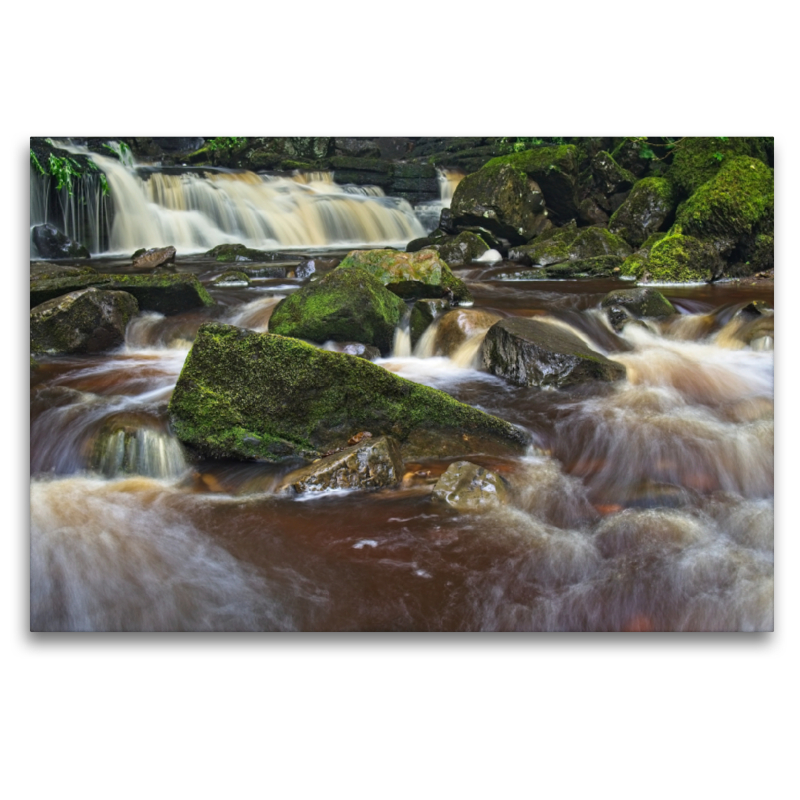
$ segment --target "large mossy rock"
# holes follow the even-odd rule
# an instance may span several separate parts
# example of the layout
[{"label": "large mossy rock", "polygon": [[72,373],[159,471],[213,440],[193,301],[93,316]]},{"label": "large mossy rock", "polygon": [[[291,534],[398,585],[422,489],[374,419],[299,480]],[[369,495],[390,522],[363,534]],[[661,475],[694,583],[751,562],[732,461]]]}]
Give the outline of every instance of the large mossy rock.
[{"label": "large mossy rock", "polygon": [[403,464],[399,444],[391,437],[384,436],[376,438],[367,438],[354,445],[323,458],[308,466],[290,473],[284,480],[283,485],[292,489],[295,493],[318,492],[329,490],[355,489],[364,490],[390,487],[399,484],[403,476]]},{"label": "large mossy rock", "polygon": [[500,321],[490,328],[484,340],[482,355],[484,367],[491,373],[502,377],[515,385],[559,388],[589,381],[614,381],[625,377],[626,371],[622,365],[607,358],[588,347],[579,337],[560,326],[536,319],[512,317]]},{"label": "large mossy rock", "polygon": [[661,318],[671,316],[677,313],[676,309],[664,295],[656,289],[648,287],[635,287],[637,288],[615,290],[607,294],[601,301],[601,308],[623,307],[637,317]]},{"label": "large mossy rock", "polygon": [[680,227],[675,225],[669,234],[651,245],[648,256],[641,251],[626,259],[621,269],[623,275],[635,278],[643,282],[667,283],[665,284],[708,282],[722,275],[725,264],[714,244],[681,233]]},{"label": "large mossy rock", "polygon": [[135,297],[141,310],[155,311],[167,315],[215,305],[215,302],[195,276],[186,274],[132,275],[120,275],[95,273],[76,274],[59,277],[51,277],[47,275],[32,275],[30,283],[30,302],[32,307],[65,294],[92,286],[98,289],[127,292]]},{"label": "large mossy rock", "polygon": [[635,248],[640,247],[654,233],[667,230],[673,220],[677,201],[677,195],[671,182],[662,178],[644,178],[636,184],[624,202],[611,217],[608,227],[611,232],[620,236]]},{"label": "large mossy rock", "polygon": [[774,187],[773,170],[757,159],[742,156],[725,161],[715,176],[699,187],[677,212],[676,223],[681,226],[684,234],[713,242],[723,253],[726,247],[730,249],[760,227],[763,233],[771,232],[774,216]]},{"label": "large mossy rock", "polygon": [[362,431],[395,437],[404,447],[444,436],[462,454],[493,443],[496,448],[519,452],[528,443],[528,435],[511,424],[459,402],[442,392],[404,379],[364,359],[320,350],[298,340],[210,322],[200,328],[176,385],[169,408],[177,438],[206,456],[220,458],[277,460],[292,454],[312,458],[321,452],[346,445],[349,438]]},{"label": "large mossy rock", "polygon": [[127,292],[113,291],[103,291],[93,288],[72,292],[35,306],[30,312],[31,352],[54,355],[65,354],[94,353],[114,348],[123,344],[127,324],[139,311],[137,300]]},{"label": "large mossy rock", "polygon": [[477,172],[467,176],[459,183],[454,193],[450,208],[451,224],[457,228],[470,225],[483,227],[513,244],[525,242],[543,230],[547,219],[544,209],[544,198],[538,185],[526,177],[525,173],[509,163],[488,164]]},{"label": "large mossy rock", "polygon": [[770,154],[772,147],[772,139],[767,137],[689,137],[684,139],[675,147],[673,160],[666,176],[675,184],[683,196],[689,196],[717,174],[729,161],[740,156],[746,156],[757,159],[766,165],[770,164]]},{"label": "large mossy rock", "polygon": [[88,250],[83,244],[71,240],[54,226],[48,223],[36,226],[32,230],[32,239],[40,256],[46,259],[89,258],[90,254]]},{"label": "large mossy rock", "polygon": [[591,172],[594,189],[608,197],[630,190],[636,182],[636,177],[628,170],[619,165],[611,154],[605,151],[600,151],[593,158],[591,164]]},{"label": "large mossy rock", "polygon": [[496,168],[500,165],[510,165],[522,171],[541,188],[545,200],[546,206],[562,224],[578,216],[578,201],[576,195],[578,180],[579,156],[578,148],[573,145],[536,147],[522,152],[491,159],[484,168]]},{"label": "large mossy rock", "polygon": [[508,489],[505,480],[499,475],[469,461],[459,461],[451,464],[441,476],[433,488],[432,499],[445,503],[455,510],[462,512],[479,512],[488,511],[502,506],[508,499]]},{"label": "large mossy rock", "polygon": [[271,261],[285,257],[283,254],[270,251],[263,251],[247,247],[246,245],[240,243],[230,244],[220,244],[213,248],[206,253],[206,257],[211,258],[219,262],[225,263],[232,262],[258,262]]},{"label": "large mossy rock", "polygon": [[336,271],[343,271],[354,268],[361,268],[376,277],[390,291],[405,299],[429,297],[450,297],[457,302],[472,302],[472,296],[464,283],[452,273],[446,262],[441,259],[438,253],[432,250],[424,250],[413,253],[404,252],[388,249],[360,250],[351,251],[338,267]]},{"label": "large mossy rock", "polygon": [[385,356],[391,350],[395,331],[406,313],[406,304],[401,298],[387,289],[377,277],[363,269],[357,267],[348,269],[337,268],[323,278],[293,293],[278,303],[269,320],[270,333],[322,343],[328,340],[358,342],[376,346]]},{"label": "large mossy rock", "polygon": [[632,253],[632,248],[620,237],[603,228],[596,227],[580,228],[570,225],[551,231],[547,231],[530,244],[514,248],[509,253],[508,259],[541,267],[548,267],[565,262],[579,262],[611,256],[615,259],[613,266],[617,266]]}]

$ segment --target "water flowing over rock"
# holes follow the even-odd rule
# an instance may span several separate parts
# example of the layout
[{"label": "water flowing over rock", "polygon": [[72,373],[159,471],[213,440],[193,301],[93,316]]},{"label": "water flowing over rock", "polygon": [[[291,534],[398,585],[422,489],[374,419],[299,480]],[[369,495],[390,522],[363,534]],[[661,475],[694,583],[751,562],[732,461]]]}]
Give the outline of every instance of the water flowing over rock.
[{"label": "water flowing over rock", "polygon": [[36,225],[32,230],[32,241],[41,257],[47,259],[90,258],[90,252],[83,244],[74,241],[50,224]]},{"label": "water flowing over rock", "polygon": [[170,411],[177,438],[209,457],[276,460],[294,454],[311,458],[334,447],[344,446],[352,434],[366,430],[376,436],[391,435],[404,445],[415,437],[446,437],[464,454],[480,443],[514,451],[526,445],[529,436],[511,424],[459,402],[443,392],[408,381],[364,359],[320,350],[294,339],[213,323],[201,326],[170,401]]},{"label": "water flowing over rock", "polygon": [[543,230],[547,218],[544,212],[544,198],[538,184],[528,180],[520,170],[508,164],[500,164],[493,166],[489,165],[462,180],[455,191],[450,210],[454,227],[474,225],[481,226],[514,244],[525,242]]},{"label": "water flowing over rock", "polygon": [[416,301],[412,309],[410,319],[410,336],[412,348],[415,347],[420,338],[435,319],[441,316],[451,309],[451,303],[445,299],[421,299]]},{"label": "water flowing over rock", "polygon": [[329,340],[359,342],[377,347],[385,355],[391,350],[395,330],[406,313],[406,306],[402,299],[387,289],[380,280],[361,268],[344,269],[338,268],[319,281],[311,284],[288,296],[277,305],[269,321],[269,329],[271,333],[323,343]]},{"label": "water flowing over rock", "polygon": [[444,503],[461,512],[482,512],[497,508],[507,501],[508,490],[504,479],[495,473],[468,461],[459,461],[451,464],[435,484],[432,494],[433,499]]},{"label": "water flowing over rock", "polygon": [[629,289],[615,290],[607,294],[601,301],[601,308],[606,309],[614,307],[621,307],[637,317],[665,318],[677,313],[673,305],[658,291],[652,288],[643,287]]},{"label": "water flowing over rock", "polygon": [[124,343],[125,328],[130,320],[139,310],[136,299],[126,292],[114,291],[103,291],[93,288],[87,288],[47,301],[33,308],[30,313],[31,351],[39,353],[56,354],[91,353],[111,349]]},{"label": "water flowing over rock", "polygon": [[141,310],[149,310],[169,315],[192,309],[213,306],[215,302],[195,276],[190,274],[126,275],[91,273],[65,275],[61,277],[51,277],[46,273],[40,276],[31,274],[30,289],[31,307],[71,292],[91,287],[112,291],[127,292],[135,297]]},{"label": "water flowing over rock", "polygon": [[176,255],[176,251],[175,247],[170,246],[162,248],[152,248],[143,252],[137,251],[132,258],[132,267],[135,269],[154,269],[160,266],[170,263],[174,263]]},{"label": "water flowing over rock", "polygon": [[438,319],[432,341],[430,355],[441,356],[452,356],[467,340],[484,333],[501,318],[498,314],[487,311],[469,308],[465,309],[458,308],[448,311]]},{"label": "water flowing over rock", "polygon": [[614,381],[625,377],[626,371],[622,365],[608,359],[590,348],[575,334],[557,325],[538,320],[514,317],[502,320],[489,329],[483,344],[483,361],[485,368],[493,374],[498,375],[517,385],[560,388],[587,381]]},{"label": "water flowing over rock", "polygon": [[393,250],[372,250],[370,251],[352,251],[340,264],[336,271],[358,267],[369,272],[391,291],[403,298],[442,297],[448,296],[457,302],[472,302],[472,296],[464,283],[451,272],[449,267],[435,251],[425,250],[414,253],[401,252]]},{"label": "water flowing over rock", "polygon": [[316,492],[334,489],[354,489],[365,490],[396,486],[403,478],[403,463],[398,444],[392,437],[384,437],[365,439],[352,446],[325,457],[307,467],[292,472],[284,479],[284,485],[291,488],[295,493]]}]

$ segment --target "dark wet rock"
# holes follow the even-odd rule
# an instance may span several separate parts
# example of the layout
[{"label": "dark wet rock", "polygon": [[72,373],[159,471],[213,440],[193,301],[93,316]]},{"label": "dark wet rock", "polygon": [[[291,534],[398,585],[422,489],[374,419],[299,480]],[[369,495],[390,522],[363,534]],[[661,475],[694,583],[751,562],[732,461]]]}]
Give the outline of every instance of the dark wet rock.
[{"label": "dark wet rock", "polygon": [[[580,262],[610,256],[614,257],[614,262],[599,262],[593,266],[595,270],[613,269],[632,253],[631,247],[623,240],[606,229],[597,227],[579,228],[572,226],[565,226],[552,232],[548,231],[530,244],[514,248],[509,251],[509,259],[525,264],[548,267],[566,262]],[[585,272],[593,269],[592,265],[586,265],[581,271]]]},{"label": "dark wet rock", "polygon": [[88,266],[73,266],[53,264],[48,262],[30,262],[30,274],[31,280],[36,279],[71,278],[98,274],[96,270]]},{"label": "dark wet rock", "polygon": [[30,318],[31,350],[37,353],[58,354],[95,353],[123,345],[126,326],[139,309],[136,299],[126,292],[100,290],[88,287],[45,302],[31,309]]},{"label": "dark wet rock", "polygon": [[141,310],[157,311],[166,315],[180,313],[187,310],[215,305],[214,301],[196,277],[190,274],[136,275],[120,275],[95,273],[60,277],[31,277],[30,288],[31,307],[65,294],[92,286],[98,289],[127,292],[135,297]]},{"label": "dark wet rock", "polygon": [[607,196],[629,191],[636,181],[636,176],[616,162],[612,155],[605,151],[600,151],[592,158],[591,169],[594,185],[598,191]]},{"label": "dark wet rock", "polygon": [[214,286],[223,287],[227,286],[231,287],[250,286],[250,279],[247,274],[242,271],[232,270],[228,270],[215,278],[212,283]]},{"label": "dark wet rock", "polygon": [[667,230],[674,218],[674,214],[677,203],[677,196],[672,184],[663,178],[645,178],[635,185],[625,201],[612,216],[609,222],[609,230],[623,238],[634,247],[639,247],[654,233]]},{"label": "dark wet rock", "polygon": [[134,255],[132,259],[132,267],[138,269],[152,269],[170,263],[174,262],[176,255],[176,250],[174,246],[149,249]]},{"label": "dark wet rock", "polygon": [[614,381],[625,377],[626,372],[623,366],[606,358],[590,348],[575,334],[557,325],[535,319],[513,317],[499,321],[489,329],[483,344],[483,364],[488,371],[518,385],[543,387],[563,387],[587,381]]},{"label": "dark wet rock", "polygon": [[506,482],[500,475],[468,461],[459,461],[451,464],[438,480],[433,489],[432,498],[437,501],[443,502],[460,512],[480,512],[495,509],[507,502],[508,490]]},{"label": "dark wet rock", "polygon": [[500,319],[499,315],[489,311],[471,308],[458,308],[446,312],[437,322],[432,354],[436,356],[452,356],[468,339],[485,332]]},{"label": "dark wet rock", "polygon": [[205,456],[276,461],[290,454],[311,458],[345,444],[356,433],[367,430],[375,436],[394,436],[404,448],[418,439],[429,449],[443,439],[462,455],[484,446],[519,452],[526,447],[529,436],[511,424],[459,402],[443,392],[404,379],[364,359],[322,350],[291,338],[209,322],[200,328],[170,400],[170,412],[176,436]]},{"label": "dark wet rock", "polygon": [[[426,236],[412,240],[406,245],[406,252],[412,253],[449,240],[454,236],[440,227],[436,229]],[[450,209],[443,209],[448,211]]]},{"label": "dark wet rock", "polygon": [[336,271],[358,268],[365,270],[376,277],[385,287],[402,298],[443,297],[451,298],[456,302],[472,302],[472,296],[464,283],[452,273],[448,266],[434,250],[424,250],[414,253],[409,253],[387,249],[351,251],[340,264]]},{"label": "dark wet rock", "polygon": [[451,309],[451,305],[449,300],[440,298],[438,299],[421,299],[416,301],[412,309],[410,319],[410,336],[412,349],[416,345],[422,335],[432,323],[436,319]]},{"label": "dark wet rock", "polygon": [[561,224],[578,217],[578,204],[577,195],[579,156],[577,148],[573,145],[536,147],[522,152],[496,158],[488,162],[486,168],[495,168],[501,165],[510,165],[522,171],[537,184],[544,196],[546,207]]},{"label": "dark wet rock", "polygon": [[381,152],[375,139],[351,137],[336,137],[334,141],[334,154],[340,156],[367,158],[380,158]]},{"label": "dark wet rock", "polygon": [[329,340],[350,342],[356,341],[375,346],[385,355],[392,347],[395,330],[406,312],[406,306],[402,299],[387,289],[379,279],[358,266],[347,269],[336,269],[317,282],[312,283],[286,297],[277,305],[270,318],[269,329],[271,333],[323,343]]},{"label": "dark wet rock", "polygon": [[206,257],[212,258],[219,262],[243,262],[252,261],[256,262],[267,261],[271,261],[284,257],[283,254],[249,248],[243,244],[238,243],[236,244],[225,244],[219,245],[213,248],[206,253]]},{"label": "dark wet rock", "polygon": [[90,258],[90,254],[88,250],[83,244],[73,241],[51,224],[43,224],[32,227],[32,239],[40,257],[47,259]]},{"label": "dark wet rock", "polygon": [[573,223],[558,228],[554,228],[542,233],[529,243],[509,249],[508,254],[509,260],[528,265],[545,266],[567,260],[570,253],[570,247],[578,236],[581,230]]},{"label": "dark wet rock", "polygon": [[288,487],[296,493],[315,492],[346,489],[353,490],[366,490],[390,487],[399,484],[403,476],[403,463],[398,442],[391,437],[384,436],[376,438],[366,438],[355,444],[323,458],[308,466],[295,471],[286,476],[283,485]]},{"label": "dark wet rock", "polygon": [[243,274],[249,278],[269,278],[274,279],[287,277],[292,267],[282,265],[268,264],[253,264],[249,266],[239,266],[238,263],[235,271]]},{"label": "dark wet rock", "polygon": [[648,287],[635,287],[637,288],[615,290],[609,293],[601,300],[601,309],[610,309],[616,307],[624,308],[637,318],[647,317],[654,318],[663,318],[671,316],[677,313],[671,302],[658,290]]},{"label": "dark wet rock", "polygon": [[608,224],[609,216],[592,198],[587,198],[580,203],[578,211],[579,219],[584,223],[590,225],[597,225],[604,226]]},{"label": "dark wet rock", "polygon": [[434,243],[430,247],[438,252],[440,256],[451,268],[463,266],[474,262],[490,249],[484,240],[478,235],[472,232],[465,231],[454,237],[448,237]]},{"label": "dark wet rock", "polygon": [[595,278],[604,277],[613,277],[619,274],[624,261],[621,257],[613,255],[605,255],[573,261],[564,261],[541,269],[540,277],[556,280],[591,277]]},{"label": "dark wet rock", "polygon": [[547,219],[544,207],[544,198],[538,185],[527,177],[519,168],[505,163],[489,165],[463,179],[455,190],[450,209],[451,229],[471,225],[483,227],[513,244],[521,244],[541,232]]}]

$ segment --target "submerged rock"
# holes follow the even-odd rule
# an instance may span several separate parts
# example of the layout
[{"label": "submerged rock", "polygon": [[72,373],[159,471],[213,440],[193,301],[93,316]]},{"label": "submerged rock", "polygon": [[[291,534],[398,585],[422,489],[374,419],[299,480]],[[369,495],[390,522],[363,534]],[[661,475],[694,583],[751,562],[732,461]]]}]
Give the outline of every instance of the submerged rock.
[{"label": "submerged rock", "polygon": [[353,434],[366,430],[376,436],[391,435],[405,447],[413,448],[415,441],[446,440],[456,455],[474,451],[476,447],[519,452],[528,443],[528,435],[511,424],[459,402],[443,392],[404,379],[364,359],[320,350],[295,339],[213,323],[201,326],[176,385],[169,407],[176,436],[204,455],[217,458],[278,460],[291,454],[312,458],[322,452],[345,445]]},{"label": "submerged rock", "polygon": [[517,385],[559,388],[587,381],[614,381],[625,377],[626,373],[624,366],[607,358],[591,349],[575,334],[557,325],[535,319],[513,317],[502,320],[491,327],[484,340],[482,354],[484,367],[493,374],[500,376]]},{"label": "submerged rock", "polygon": [[276,306],[269,321],[269,329],[271,333],[323,343],[329,340],[351,342],[355,341],[375,346],[385,355],[392,349],[395,330],[407,311],[404,301],[385,287],[378,278],[361,268],[335,269],[319,281],[308,285],[285,298]]},{"label": "submerged rock", "polygon": [[30,313],[31,352],[53,354],[94,353],[117,347],[124,343],[125,329],[131,318],[137,314],[139,309],[136,299],[128,293],[117,291],[103,291],[93,288],[87,288],[47,301],[33,308]]},{"label": "submerged rock", "polygon": [[90,258],[90,254],[87,248],[82,244],[72,240],[52,225],[48,223],[32,227],[32,239],[41,258],[50,259],[83,258]]},{"label": "submerged rock", "polygon": [[456,189],[451,203],[450,214],[452,226],[475,225],[484,227],[496,235],[514,244],[526,241],[542,231],[547,220],[542,192],[538,185],[513,165],[504,163],[486,166],[477,172],[467,176],[461,181]]},{"label": "submerged rock", "polygon": [[625,308],[637,317],[650,317],[659,318],[671,316],[677,312],[671,302],[660,292],[654,288],[644,287],[635,287],[637,288],[615,290],[607,294],[601,301],[601,308],[605,309],[615,306],[620,306]]},{"label": "submerged rock", "polygon": [[435,251],[427,250],[411,253],[387,249],[351,251],[334,272],[358,268],[367,271],[376,278],[390,291],[405,299],[429,297],[449,297],[458,302],[472,302],[472,296],[464,283],[451,272],[448,266]]},{"label": "submerged rock", "polygon": [[148,250],[138,251],[132,255],[132,267],[139,269],[154,269],[165,264],[174,262],[176,255],[176,248],[171,246],[160,248],[153,248]]},{"label": "submerged rock", "polygon": [[391,437],[384,436],[377,438],[365,438],[353,445],[321,459],[308,466],[290,473],[284,480],[284,486],[290,487],[295,493],[314,492],[339,489],[374,489],[398,485],[403,478],[403,462],[397,441]]},{"label": "submerged rock", "polygon": [[231,287],[250,286],[250,279],[246,273],[242,271],[233,270],[229,270],[216,277],[213,281],[213,285],[223,287],[227,286]]},{"label": "submerged rock", "polygon": [[432,498],[445,503],[458,511],[471,512],[487,511],[500,506],[506,502],[508,493],[507,485],[502,477],[482,467],[467,461],[459,461],[451,464],[438,480],[433,489]]},{"label": "submerged rock", "polygon": [[148,310],[170,315],[197,308],[212,306],[216,303],[195,276],[190,274],[126,275],[88,273],[61,277],[31,276],[30,287],[30,299],[31,307],[71,292],[90,287],[112,291],[127,292],[135,297],[141,310]]}]

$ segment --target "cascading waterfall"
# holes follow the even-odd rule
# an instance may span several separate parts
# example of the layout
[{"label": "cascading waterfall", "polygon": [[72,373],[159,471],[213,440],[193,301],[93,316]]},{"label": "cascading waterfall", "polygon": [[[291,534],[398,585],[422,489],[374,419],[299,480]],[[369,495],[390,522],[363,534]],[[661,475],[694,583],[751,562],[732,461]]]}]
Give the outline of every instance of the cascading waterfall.
[{"label": "cascading waterfall", "polygon": [[456,188],[465,175],[459,170],[437,168],[440,197],[436,200],[418,204],[415,210],[425,229],[426,233],[429,233],[438,227],[442,209],[449,208]]},{"label": "cascading waterfall", "polygon": [[[408,201],[385,196],[379,191],[358,190],[337,185],[329,173],[313,173],[284,178],[247,172],[207,171],[166,172],[99,155],[71,145],[60,144],[67,151],[88,155],[106,177],[115,211],[111,225],[101,194],[89,203],[90,213],[85,215],[91,228],[88,232],[75,223],[68,223],[67,235],[87,244],[92,252],[129,253],[138,248],[173,245],[182,253],[202,252],[218,244],[240,242],[257,249],[317,247],[400,246],[425,233]],[[31,225],[47,220],[46,187],[35,186],[32,176]],[[65,202],[64,219],[77,220],[73,207],[89,201],[89,184]],[[85,179],[94,188],[93,179],[100,188],[99,178],[87,174]]]}]

